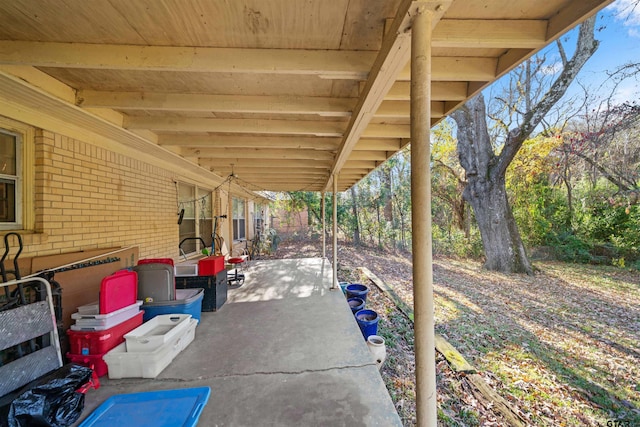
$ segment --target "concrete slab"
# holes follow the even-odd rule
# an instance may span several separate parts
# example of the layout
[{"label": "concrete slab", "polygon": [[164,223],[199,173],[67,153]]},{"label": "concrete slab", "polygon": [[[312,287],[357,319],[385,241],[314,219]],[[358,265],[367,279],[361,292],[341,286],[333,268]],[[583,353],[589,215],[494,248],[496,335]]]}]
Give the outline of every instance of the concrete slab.
[{"label": "concrete slab", "polygon": [[331,266],[325,259],[299,259],[255,262],[246,270],[246,282],[241,288],[229,290],[228,302],[216,313],[203,313],[194,341],[155,379],[134,379],[110,380],[104,377],[102,387],[87,394],[84,413],[85,417],[109,396],[116,394],[207,385],[212,389],[211,397],[202,414],[199,426],[280,426],[323,425],[401,426],[401,422],[349,308],[340,290],[330,292]]}]

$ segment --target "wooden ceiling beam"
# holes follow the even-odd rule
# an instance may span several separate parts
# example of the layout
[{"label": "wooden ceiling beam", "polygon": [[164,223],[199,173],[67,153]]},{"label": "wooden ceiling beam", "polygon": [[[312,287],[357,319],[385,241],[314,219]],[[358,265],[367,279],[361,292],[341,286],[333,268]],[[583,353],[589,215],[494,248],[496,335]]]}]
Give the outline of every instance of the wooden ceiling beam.
[{"label": "wooden ceiling beam", "polygon": [[[381,104],[375,114],[375,117],[382,118],[410,118],[410,101],[389,101],[385,100]],[[443,101],[431,101],[431,118],[439,118],[443,116],[445,112],[444,108],[445,106]]]},{"label": "wooden ceiling beam", "polygon": [[379,124],[373,123],[368,126],[362,134],[362,138],[410,138],[410,126],[407,124]]},{"label": "wooden ceiling beam", "polygon": [[265,114],[315,114],[328,117],[349,117],[356,102],[356,98],[280,96],[221,95],[150,92],[120,92],[81,90],[76,97],[76,105],[86,108],[92,107],[128,110],[210,112]]},{"label": "wooden ceiling beam", "polygon": [[344,167],[341,171],[340,175],[342,176],[343,174],[350,175],[354,175],[358,174],[361,175],[365,175],[369,173],[373,169],[365,168],[348,168]]},{"label": "wooden ceiling beam", "polygon": [[198,118],[154,117],[126,116],[124,123],[125,129],[146,129],[163,132],[208,132],[254,134],[306,135],[322,137],[341,137],[345,126],[345,122],[315,121],[267,120]]},{"label": "wooden ceiling beam", "polygon": [[221,159],[215,158],[211,159],[207,158],[199,158],[198,163],[200,166],[211,169],[212,168],[242,167],[254,167],[258,166],[261,168],[281,168],[296,167],[315,168],[328,169],[332,163],[331,161],[315,160],[299,160],[301,159],[291,160],[287,159],[283,160],[272,160],[258,163],[255,159],[240,158],[228,159]]},{"label": "wooden ceiling beam", "polygon": [[373,169],[380,165],[382,163],[381,162],[365,160],[347,160],[345,163],[344,168],[347,169],[358,169],[362,168],[367,169]]},{"label": "wooden ceiling beam", "polygon": [[286,149],[306,149],[335,151],[338,147],[340,142],[340,138],[330,137],[291,137],[257,136],[216,135],[180,134],[160,134],[158,137],[158,144],[162,146],[173,146],[193,148],[263,148]]},{"label": "wooden ceiling beam", "polygon": [[206,158],[227,159],[232,159],[236,158],[243,159],[253,159],[265,161],[270,161],[274,159],[288,159],[329,160],[333,160],[335,154],[327,151],[309,150],[275,149],[249,148],[238,149],[234,148],[220,148],[216,149],[204,148],[197,148],[193,149],[185,148],[182,152],[183,156],[188,157]]},{"label": "wooden ceiling beam", "polygon": [[387,160],[390,156],[387,151],[356,151],[354,150],[349,157],[349,160],[366,160],[383,162]]},{"label": "wooden ceiling beam", "polygon": [[402,140],[398,138],[382,139],[373,139],[361,138],[358,142],[354,148],[354,151],[370,150],[377,151],[397,151],[401,148],[402,144]]},{"label": "wooden ceiling beam", "polygon": [[[496,58],[482,57],[432,57],[432,81],[455,81],[459,82],[482,81],[493,81],[497,74],[498,61]],[[398,81],[410,81],[410,61],[398,76]]]},{"label": "wooden ceiling beam", "polygon": [[206,48],[200,47],[148,46],[50,42],[16,41],[2,40],[0,44],[0,64],[29,65],[40,67],[104,69],[121,70],[229,73],[303,75],[313,75],[329,79],[366,79],[375,57],[375,52],[365,51],[289,49]]},{"label": "wooden ceiling beam", "polygon": [[573,27],[583,20],[596,13],[614,0],[571,0],[564,5],[563,9],[559,10],[549,21],[547,29],[546,38],[547,43],[559,36],[569,29]]},{"label": "wooden ceiling beam", "polygon": [[[467,99],[468,95],[468,82],[463,82],[440,81],[438,82],[432,82],[432,101],[462,101]],[[410,81],[399,81],[394,83],[385,97],[385,101],[410,101]]]},{"label": "wooden ceiling beam", "polygon": [[[409,0],[403,0],[397,8],[395,17],[390,26],[383,40],[381,48],[378,53],[350,120],[331,172],[332,176],[339,172],[344,165],[358,141],[364,134],[371,119],[382,102],[386,94],[395,82],[410,58],[411,36],[410,28],[413,16],[418,13],[418,8],[431,10],[433,15],[432,21],[434,28],[451,4],[451,0],[414,2]],[[331,179],[326,181],[325,188],[329,189]]]},{"label": "wooden ceiling beam", "polygon": [[223,167],[217,168],[214,170],[227,177],[233,170],[233,173],[240,177],[249,176],[254,176],[287,175],[285,176],[294,175],[319,176],[328,174],[328,169],[314,168],[297,168],[293,167],[285,168],[264,168],[257,166],[252,168],[246,167],[235,167],[232,169],[229,167]]},{"label": "wooden ceiling beam", "polygon": [[[272,176],[265,176],[258,178],[261,180],[255,182],[260,184],[271,183],[285,183],[293,181],[299,182],[316,183],[321,183],[323,178],[324,177],[304,176],[278,176],[280,177]],[[239,176],[238,179],[242,180],[243,178]]]},{"label": "wooden ceiling beam", "polygon": [[295,182],[288,184],[272,184],[268,187],[267,191],[281,192],[300,191],[322,191],[324,185],[323,183],[317,184],[309,184],[307,185],[302,183],[298,184],[297,186]]},{"label": "wooden ceiling beam", "polygon": [[432,46],[438,48],[527,48],[534,49],[543,47],[546,43],[547,20],[452,20],[442,19],[432,33]]}]

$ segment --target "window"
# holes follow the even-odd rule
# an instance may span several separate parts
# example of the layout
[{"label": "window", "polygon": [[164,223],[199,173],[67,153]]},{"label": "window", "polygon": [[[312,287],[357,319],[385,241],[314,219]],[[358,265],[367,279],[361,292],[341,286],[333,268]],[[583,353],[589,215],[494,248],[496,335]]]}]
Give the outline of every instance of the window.
[{"label": "window", "polygon": [[198,214],[198,232],[200,236],[204,241],[207,247],[211,247],[212,241],[213,224],[212,203],[212,194],[210,191],[198,188],[198,198],[197,202]]},{"label": "window", "polygon": [[177,189],[178,193],[178,211],[184,211],[179,227],[179,238],[181,243],[186,237],[187,239],[180,247],[180,256],[196,253],[203,249],[202,244],[198,238],[200,236],[207,246],[211,246],[212,222],[212,195],[211,191],[200,188],[194,185],[182,183],[178,183]]},{"label": "window", "polygon": [[182,243],[184,238],[191,238],[180,245],[181,255],[193,253],[196,251],[196,240],[192,238],[196,237],[195,204],[195,186],[193,185],[178,183],[178,198],[179,212],[184,211],[179,227],[179,241]]},{"label": "window", "polygon": [[246,238],[245,231],[245,202],[241,199],[233,198],[232,214],[233,218],[233,240],[240,240]]},{"label": "window", "polygon": [[255,206],[254,221],[254,230],[255,235],[260,236],[263,232],[264,222],[263,218],[264,212],[263,208],[261,204],[256,204]]},{"label": "window", "polygon": [[17,229],[22,229],[22,161],[21,157],[22,143],[22,139],[20,134],[0,129],[0,229],[4,230]]}]

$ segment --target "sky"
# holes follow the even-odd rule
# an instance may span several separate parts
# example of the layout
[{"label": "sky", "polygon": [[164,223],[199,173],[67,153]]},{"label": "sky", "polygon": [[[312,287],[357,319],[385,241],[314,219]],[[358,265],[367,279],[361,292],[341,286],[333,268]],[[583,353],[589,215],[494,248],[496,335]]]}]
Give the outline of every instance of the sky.
[{"label": "sky", "polygon": [[[563,114],[564,104],[573,101],[578,105],[585,99],[583,86],[587,88],[590,99],[590,106],[601,105],[602,100],[610,98],[614,85],[609,76],[621,66],[632,63],[640,64],[640,0],[617,0],[597,14],[595,37],[600,43],[598,49],[585,65],[558,104],[558,109],[554,114],[553,109],[549,113],[548,119],[553,123],[555,114]],[[611,98],[615,104],[626,102],[637,103],[640,96],[640,71],[636,78],[627,78],[617,86]],[[541,51],[546,59],[546,65],[542,70],[547,77],[547,85],[562,69],[562,62],[556,43],[552,43]],[[508,74],[484,90],[486,100],[500,95],[510,85],[510,78]],[[578,27],[559,37],[568,58],[573,56],[577,39]]]},{"label": "sky", "polygon": [[[596,39],[600,41],[599,47],[595,54],[591,57],[578,76],[581,82],[597,90],[607,76],[607,71],[614,71],[617,67],[629,63],[640,63],[640,2],[636,0],[617,0],[599,13],[596,25]],[[616,101],[636,101],[640,92],[640,81],[635,79],[628,79],[617,88]],[[567,36],[568,43],[575,44],[575,30],[572,35]],[[608,89],[602,88],[603,91]]]}]

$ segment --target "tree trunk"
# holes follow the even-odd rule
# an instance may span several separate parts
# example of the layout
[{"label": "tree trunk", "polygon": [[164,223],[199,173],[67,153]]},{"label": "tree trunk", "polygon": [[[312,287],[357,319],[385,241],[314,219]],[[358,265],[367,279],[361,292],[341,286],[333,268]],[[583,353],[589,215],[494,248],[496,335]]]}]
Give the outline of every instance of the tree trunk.
[{"label": "tree trunk", "polygon": [[567,216],[565,220],[565,226],[572,229],[573,219],[573,197],[571,179],[571,172],[569,160],[567,153],[563,153],[563,169],[561,177],[566,189],[567,199]]},{"label": "tree trunk", "polygon": [[383,199],[384,203],[384,216],[387,222],[392,222],[393,220],[392,190],[392,186],[391,167],[385,164],[381,169],[382,174],[382,178],[381,182]]},{"label": "tree trunk", "polygon": [[485,268],[491,270],[533,274],[533,269],[528,259],[506,195],[506,168],[498,168],[500,157],[495,155],[487,128],[484,97],[480,94],[452,115],[458,126],[458,153],[461,164],[465,170],[467,182],[463,194],[464,198],[473,207],[483,243],[485,254]]},{"label": "tree trunk", "polygon": [[595,15],[581,24],[575,53],[571,60],[567,60],[561,45],[559,45],[564,67],[543,97],[537,102],[526,102],[526,109],[519,119],[519,126],[509,130],[499,154],[496,154],[487,128],[487,116],[484,98],[481,93],[451,115],[457,124],[458,154],[461,166],[465,169],[467,184],[463,194],[466,200],[472,205],[481,234],[486,257],[485,268],[505,272],[517,272],[533,274],[533,270],[527,256],[506,195],[505,177],[507,169],[524,142],[542,121],[551,108],[560,100],[582,67],[598,48],[598,42],[594,39]]},{"label": "tree trunk", "polygon": [[358,213],[357,204],[357,196],[355,186],[352,186],[350,190],[351,195],[352,199],[352,211],[354,219],[354,245],[359,246],[361,242],[360,235],[360,229]]},{"label": "tree trunk", "polygon": [[464,193],[466,200],[470,203],[474,210],[481,235],[486,258],[484,267],[489,270],[520,273],[533,274],[533,269],[528,259],[507,197],[504,177],[494,182],[473,177],[469,182]]}]

